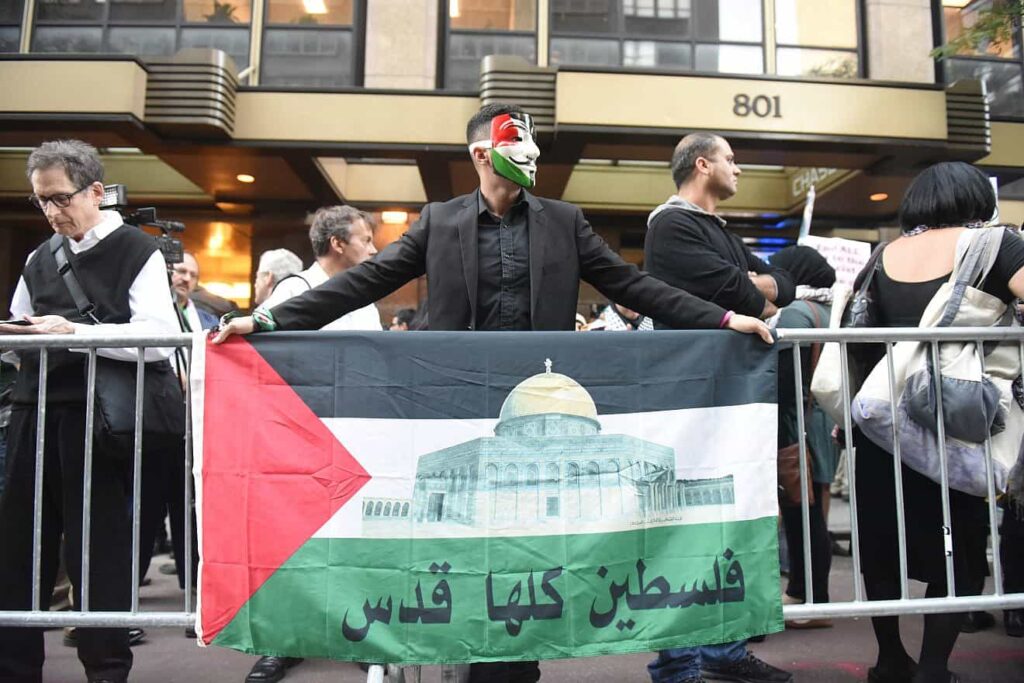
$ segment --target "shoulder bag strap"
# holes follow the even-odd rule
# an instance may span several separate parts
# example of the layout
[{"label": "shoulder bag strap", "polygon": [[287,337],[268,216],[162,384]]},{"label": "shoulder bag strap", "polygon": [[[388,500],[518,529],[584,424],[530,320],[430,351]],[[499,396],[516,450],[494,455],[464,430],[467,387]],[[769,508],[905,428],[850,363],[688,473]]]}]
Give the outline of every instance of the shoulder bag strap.
[{"label": "shoulder bag strap", "polygon": [[946,327],[952,325],[968,287],[979,287],[987,276],[997,255],[1001,240],[993,240],[993,231],[988,229],[973,229],[964,233],[969,244],[962,250],[958,246],[957,253],[958,257],[949,281],[953,287],[944,309],[943,314],[936,327]]},{"label": "shoulder bag strap", "polygon": [[271,291],[272,294],[281,284],[287,280],[292,278],[296,278],[302,280],[306,285],[308,289],[313,289],[308,280],[300,274],[296,273],[287,276],[274,284],[274,286]]},{"label": "shoulder bag strap", "polygon": [[[822,344],[819,342],[811,345],[811,354],[809,371],[812,378],[819,361],[822,348]],[[821,328],[821,323],[819,314],[814,302],[806,301],[805,302],[813,317],[815,330]],[[805,413],[809,415],[813,400],[812,393],[808,390],[805,399]]]},{"label": "shoulder bag strap", "polygon": [[58,234],[54,234],[49,241],[51,252],[57,264],[59,274],[72,297],[80,315],[84,318],[91,319],[96,325],[101,323],[94,315],[95,307],[85,293],[79,282],[68,257],[69,249],[67,238]]}]

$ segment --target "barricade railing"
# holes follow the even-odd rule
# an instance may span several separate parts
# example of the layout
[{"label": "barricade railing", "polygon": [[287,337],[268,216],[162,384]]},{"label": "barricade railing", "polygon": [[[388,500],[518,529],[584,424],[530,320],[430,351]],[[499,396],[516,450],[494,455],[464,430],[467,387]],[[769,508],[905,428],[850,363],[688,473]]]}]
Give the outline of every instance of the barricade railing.
[{"label": "barricade railing", "polygon": [[[139,568],[141,468],[143,454],[142,395],[146,365],[143,355],[148,348],[179,348],[186,354],[186,367],[191,359],[191,334],[166,335],[96,336],[39,335],[25,336],[0,336],[0,350],[40,351],[39,376],[46,378],[48,351],[56,349],[83,349],[87,359],[84,453],[81,603],[74,612],[51,612],[40,609],[41,574],[42,494],[44,471],[45,430],[37,428],[46,420],[47,383],[40,380],[36,406],[36,446],[31,609],[24,611],[0,611],[0,625],[30,627],[92,626],[97,627],[185,627],[196,622],[190,587],[192,583],[192,445],[189,382],[185,382],[186,401],[184,533],[185,585],[183,610],[141,611],[139,601]],[[939,343],[950,341],[1016,343],[1024,366],[1024,328],[883,328],[875,329],[778,329],[779,354],[793,353],[797,405],[803,405],[804,397],[800,350],[809,344],[835,342],[840,345],[845,411],[842,425],[847,455],[846,473],[850,486],[850,523],[854,581],[853,600],[823,603],[814,601],[809,502],[804,495],[801,507],[804,567],[807,598],[804,604],[783,606],[786,619],[833,618],[914,614],[1024,607],[1024,593],[1005,593],[1000,558],[1001,550],[990,446],[986,443],[988,486],[987,502],[991,539],[993,588],[990,594],[968,596],[956,595],[952,551],[946,553],[947,596],[935,598],[912,598],[909,594],[905,527],[898,441],[893,459],[897,501],[896,509],[899,543],[900,599],[866,601],[860,578],[860,559],[855,465],[857,454],[852,442],[851,388],[847,384],[850,344],[883,343],[891,384],[894,376],[892,357],[894,344],[905,341],[931,343],[935,352]],[[96,367],[99,348],[134,349],[136,354],[136,410],[133,458],[132,555],[132,586],[130,610],[121,612],[89,610],[90,506]],[[937,389],[943,525],[948,532],[951,528],[946,449],[944,445],[941,392],[941,384]],[[806,427],[802,410],[797,410],[800,456],[800,481],[804,492],[808,481]],[[383,680],[384,668],[373,666],[368,680]],[[938,353],[933,353],[934,378],[939,379]]]},{"label": "barricade railing", "polygon": [[[1024,328],[854,328],[832,329],[781,329],[777,331],[781,354],[793,354],[794,384],[797,406],[805,404],[804,379],[801,364],[801,348],[812,344],[839,343],[843,403],[842,446],[847,454],[845,466],[850,498],[849,506],[853,573],[853,600],[816,602],[813,589],[810,532],[810,504],[807,496],[802,496],[801,513],[806,600],[804,604],[784,605],[786,619],[833,618],[975,611],[1024,607],[1024,593],[1005,593],[1001,562],[1001,546],[990,436],[985,441],[988,519],[990,530],[993,586],[991,594],[956,595],[948,467],[938,346],[944,342],[1015,343],[1024,368]],[[893,417],[893,458],[898,546],[900,598],[887,600],[865,600],[861,574],[860,533],[857,514],[856,449],[853,444],[853,421],[851,407],[854,390],[850,385],[850,344],[883,344],[889,387],[895,384],[894,345],[900,342],[917,342],[931,345],[932,378],[936,399],[936,436],[938,445],[942,515],[941,526],[945,537],[945,570],[947,593],[946,597],[916,598],[910,597],[898,415],[895,396],[890,390],[890,407]],[[803,410],[796,410],[799,441],[801,490],[805,491],[811,474],[807,469],[807,436]],[[980,354],[983,373],[985,354]]]},{"label": "barricade railing", "polygon": [[[193,585],[192,568],[192,448],[189,382],[183,381],[186,412],[184,450],[185,461],[183,542],[185,583],[183,610],[152,612],[139,610],[139,575],[142,453],[143,449],[143,391],[146,369],[145,350],[152,348],[182,349],[186,368],[190,365],[192,336],[187,334],[166,335],[83,336],[57,335],[0,335],[0,351],[39,351],[39,379],[36,405],[36,441],[32,527],[33,548],[31,609],[26,611],[0,611],[0,625],[30,627],[90,626],[95,627],[187,627],[195,623],[195,616],[192,593],[188,588]],[[134,435],[132,457],[131,588],[129,611],[94,611],[90,609],[90,579],[92,524],[91,507],[94,448],[95,394],[98,351],[102,349],[133,349],[135,353],[136,378]],[[80,603],[74,606],[75,611],[53,612],[41,609],[43,496],[46,436],[47,380],[49,353],[53,350],[81,350],[86,357],[85,436],[83,447],[83,477],[82,538]]]}]

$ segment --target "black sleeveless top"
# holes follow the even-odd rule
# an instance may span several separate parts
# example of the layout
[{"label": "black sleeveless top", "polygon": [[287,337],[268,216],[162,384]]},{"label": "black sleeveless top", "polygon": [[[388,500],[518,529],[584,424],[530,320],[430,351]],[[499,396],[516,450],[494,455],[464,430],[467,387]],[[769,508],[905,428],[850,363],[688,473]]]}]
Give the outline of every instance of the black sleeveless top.
[{"label": "black sleeveless top", "polygon": [[[925,309],[942,284],[949,279],[950,273],[931,280],[916,282],[905,282],[892,279],[885,271],[883,251],[880,267],[872,284],[879,307],[880,327],[917,327]],[[1008,283],[1015,273],[1024,266],[1024,239],[1006,230],[1003,234],[998,255],[992,268],[981,289],[1007,303],[1015,298],[1008,288]]]},{"label": "black sleeveless top", "polygon": [[[157,248],[155,239],[140,230],[122,225],[89,249],[78,254],[69,253],[69,261],[86,295],[95,307],[94,315],[102,323],[130,323],[129,290],[136,277]],[[35,315],[59,315],[75,323],[92,323],[80,315],[73,299],[58,271],[48,240],[36,249],[23,274]],[[87,353],[51,349],[48,354],[47,402],[62,403],[85,401],[85,390]],[[21,351],[21,366],[13,397],[14,403],[36,403],[38,396],[39,352]]]}]

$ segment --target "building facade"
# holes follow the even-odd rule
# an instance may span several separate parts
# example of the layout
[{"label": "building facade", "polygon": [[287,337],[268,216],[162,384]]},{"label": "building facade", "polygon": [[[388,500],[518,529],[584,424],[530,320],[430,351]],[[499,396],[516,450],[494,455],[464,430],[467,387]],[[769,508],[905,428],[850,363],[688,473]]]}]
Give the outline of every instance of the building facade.
[{"label": "building facade", "polygon": [[[729,138],[745,171],[738,194],[722,208],[732,224],[756,250],[767,252],[792,242],[810,185],[816,188],[814,233],[874,241],[893,223],[900,197],[913,175],[928,163],[955,158],[979,164],[999,181],[1003,219],[1024,221],[1024,60],[1020,30],[1008,41],[937,62],[929,53],[974,22],[994,0],[5,0],[0,6],[0,253],[0,294],[8,301],[27,252],[47,234],[45,221],[25,203],[24,161],[30,148],[45,139],[76,135],[103,149],[110,182],[126,184],[132,205],[156,205],[162,218],[186,221],[185,246],[200,255],[204,285],[247,306],[254,263],[264,249],[285,246],[311,261],[306,230],[309,213],[322,204],[347,202],[379,213],[378,247],[399,237],[426,201],[441,201],[474,188],[475,176],[464,146],[464,123],[483,102],[517,101],[535,116],[542,153],[536,193],[578,203],[602,235],[629,260],[641,261],[645,214],[673,191],[667,164],[679,136],[694,130],[720,131]],[[411,283],[382,303],[383,316],[422,299],[427,282]],[[580,303],[600,300],[584,287]]]}]

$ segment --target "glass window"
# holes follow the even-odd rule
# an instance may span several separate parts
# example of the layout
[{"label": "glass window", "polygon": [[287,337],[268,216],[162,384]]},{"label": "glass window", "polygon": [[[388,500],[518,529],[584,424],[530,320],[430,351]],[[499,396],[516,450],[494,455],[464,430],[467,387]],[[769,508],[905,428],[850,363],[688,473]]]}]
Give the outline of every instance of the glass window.
[{"label": "glass window", "polygon": [[96,27],[40,26],[33,31],[32,40],[32,51],[47,53],[70,52],[96,53],[101,51],[102,41],[102,28]]},{"label": "glass window", "polygon": [[568,38],[552,38],[550,62],[554,65],[565,64],[570,64],[592,66],[617,66],[621,64],[618,41],[613,40]]},{"label": "glass window", "polygon": [[168,56],[175,53],[175,28],[111,27],[107,37],[107,46],[110,52],[144,56]]},{"label": "glass window", "polygon": [[332,88],[353,85],[353,37],[351,31],[339,30],[268,29],[264,36],[260,83],[266,85],[293,87],[302,86]]},{"label": "glass window", "polygon": [[24,0],[4,0],[0,2],[0,23],[5,24],[16,24],[20,25],[22,18]]},{"label": "glass window", "polygon": [[554,64],[596,66],[620,66],[682,71],[691,69],[740,73],[763,73],[763,23],[762,0],[552,0],[552,32],[550,61]]},{"label": "glass window", "polygon": [[613,20],[618,16],[618,8],[619,2],[615,0],[551,0],[551,32],[556,33],[597,33],[613,31],[617,28]]},{"label": "glass window", "polygon": [[452,30],[517,31],[534,31],[536,24],[536,0],[448,0],[449,25]]},{"label": "glass window", "polygon": [[36,19],[41,22],[54,21],[97,21],[102,19],[105,13],[106,3],[101,0],[38,0],[36,7]]},{"label": "glass window", "polygon": [[251,20],[251,0],[183,0],[184,4],[183,10],[184,20],[191,23],[224,24],[248,24]]},{"label": "glass window", "polygon": [[850,78],[858,78],[858,55],[854,52],[795,48],[778,48],[777,53],[777,74],[787,76],[800,76]]},{"label": "glass window", "polygon": [[267,22],[273,24],[316,25],[352,25],[354,13],[353,0],[267,0]]},{"label": "glass window", "polygon": [[449,37],[449,45],[446,70],[446,84],[449,89],[476,90],[479,86],[481,60],[488,55],[516,55],[524,57],[529,63],[536,63],[536,40],[531,36],[505,35],[498,33],[452,33]]},{"label": "glass window", "polygon": [[0,28],[0,53],[15,53],[19,51],[20,45],[20,28],[17,26],[4,26]]},{"label": "glass window", "polygon": [[775,0],[775,22],[776,40],[779,45],[824,47],[856,49],[858,39],[856,0]]},{"label": "glass window", "polygon": [[[945,60],[945,77],[948,84],[962,79],[975,79],[983,82],[991,116],[995,118],[1008,117],[1019,118],[1024,117],[1024,59],[1022,55],[1022,43],[1024,36],[1018,27],[1010,40],[981,44],[975,49],[964,48],[958,53],[965,57]],[[946,43],[960,36],[966,28],[972,27],[980,19],[980,13],[991,8],[994,0],[976,0],[963,7],[943,7],[943,14]]]},{"label": "glass window", "polygon": [[210,48],[222,50],[232,57],[238,71],[245,69],[249,64],[249,28],[236,28],[222,27],[212,28],[186,27],[181,29],[180,48]]},{"label": "glass window", "polygon": [[1008,61],[1002,62],[996,61],[951,59],[947,65],[947,81],[951,83],[960,79],[977,79],[984,83],[991,116],[995,118],[1004,117],[1024,117],[1024,84],[1022,84],[1022,66],[1020,62]]},{"label": "glass window", "polygon": [[761,42],[763,33],[762,0],[697,0],[696,11],[697,29],[696,38],[701,41],[744,42]]},{"label": "glass window", "polygon": [[[963,7],[943,7],[943,13],[946,43],[956,39],[967,29],[971,27],[978,21],[980,12],[990,9],[993,4],[992,0],[976,0]],[[959,54],[968,55],[990,56],[1000,58],[1011,59],[1020,57],[1020,40],[1007,42],[987,43],[979,46],[977,50],[962,49]]]},{"label": "glass window", "polygon": [[111,22],[120,21],[126,21],[133,22],[137,21],[158,22],[176,22],[178,18],[178,0],[110,0],[110,11],[109,18]]},{"label": "glass window", "polygon": [[690,35],[692,28],[692,13],[691,0],[623,0],[623,17],[625,32],[636,35],[660,35],[684,38]]},{"label": "glass window", "polygon": [[650,41],[635,41],[625,40],[623,44],[623,65],[629,67],[646,67],[672,69],[692,69],[692,56],[690,44],[669,43]]},{"label": "glass window", "polygon": [[23,0],[0,0],[0,53],[17,53],[20,48],[20,25],[22,20],[23,6]]},{"label": "glass window", "polygon": [[696,46],[695,59],[696,70],[726,73],[749,74],[760,74],[764,72],[763,51],[760,46],[751,46],[720,44],[700,44]]},{"label": "glass window", "polygon": [[[103,52],[151,57],[171,56],[184,48],[195,47],[221,49],[232,57],[239,71],[248,66],[252,0],[37,0],[36,11],[40,24],[33,37],[32,50],[43,52]],[[90,25],[80,25],[88,19]]]}]

